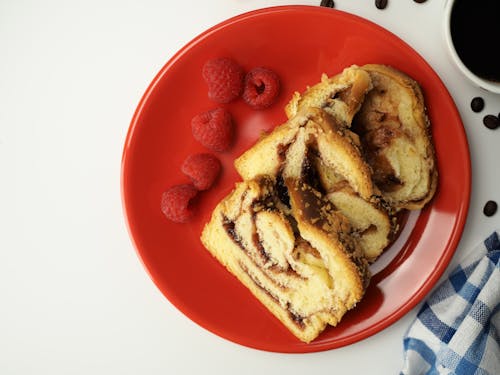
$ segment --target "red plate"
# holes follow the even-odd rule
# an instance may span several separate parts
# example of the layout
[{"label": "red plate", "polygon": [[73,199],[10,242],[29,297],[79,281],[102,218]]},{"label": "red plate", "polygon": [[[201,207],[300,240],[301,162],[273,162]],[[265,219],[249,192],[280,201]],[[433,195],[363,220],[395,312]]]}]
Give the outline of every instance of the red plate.
[{"label": "red plate", "polygon": [[[122,190],[125,212],[131,236],[141,259],[156,285],[175,306],[196,323],[216,334],[240,344],[263,350],[285,352],[313,352],[350,344],[374,334],[397,320],[424,298],[446,268],[459,241],[467,214],[470,192],[470,164],[468,146],[462,123],[454,103],[442,82],[429,65],[410,47],[385,29],[358,17],[327,8],[307,6],[283,6],[264,9],[244,14],[228,20],[203,33],[183,48],[166,64],[153,81],[141,100],[131,124],[124,148],[122,167]],[[217,202],[229,192],[238,178],[231,162],[256,141],[262,130],[268,130],[285,121],[284,107],[294,91],[302,91],[308,85],[318,82],[322,73],[333,74],[352,64],[362,65],[366,63],[388,64],[407,73],[420,82],[425,94],[435,143],[440,174],[438,191],[434,199],[424,210],[410,214],[399,240],[371,267],[374,275],[366,296],[356,309],[348,313],[337,327],[327,329],[312,344],[304,344],[293,336],[231,275],[202,247],[199,237],[203,226]],[[280,75],[283,85],[278,103],[268,110],[254,112],[241,99],[226,106],[233,116],[237,125],[237,140],[230,152],[218,154],[223,164],[224,171],[216,186],[202,194],[195,219],[190,224],[175,224],[165,219],[160,210],[160,196],[167,187],[189,181],[180,171],[181,162],[191,153],[206,151],[191,136],[190,120],[197,113],[216,107],[207,97],[207,88],[201,76],[201,67],[209,58],[231,56],[246,69],[263,65],[270,67]]]}]

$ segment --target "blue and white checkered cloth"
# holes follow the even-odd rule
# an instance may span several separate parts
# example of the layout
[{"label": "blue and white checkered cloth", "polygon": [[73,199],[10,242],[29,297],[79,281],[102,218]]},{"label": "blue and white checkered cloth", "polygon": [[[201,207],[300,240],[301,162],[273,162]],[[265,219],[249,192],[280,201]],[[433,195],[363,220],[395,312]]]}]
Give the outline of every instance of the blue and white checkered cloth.
[{"label": "blue and white checkered cloth", "polygon": [[445,374],[467,375],[476,374],[500,375],[500,268],[499,264],[500,252],[500,243],[498,235],[495,231],[481,244],[451,273],[449,277],[436,288],[421,308],[404,338],[404,364],[400,375]]}]

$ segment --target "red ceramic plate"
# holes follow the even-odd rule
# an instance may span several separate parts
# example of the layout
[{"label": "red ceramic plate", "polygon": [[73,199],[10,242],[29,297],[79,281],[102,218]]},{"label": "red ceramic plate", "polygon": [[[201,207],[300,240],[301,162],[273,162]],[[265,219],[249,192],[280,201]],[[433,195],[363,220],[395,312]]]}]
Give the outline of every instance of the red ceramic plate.
[{"label": "red ceramic plate", "polygon": [[[131,236],[141,259],[155,284],[174,305],[193,321],[216,334],[240,344],[262,350],[284,352],[311,352],[329,349],[349,344],[370,336],[394,322],[422,300],[442,274],[451,258],[461,235],[468,208],[470,191],[470,163],[467,141],[458,112],[444,85],[430,66],[410,47],[385,29],[358,17],[327,8],[307,6],[284,6],[264,9],[244,14],[228,20],[203,33],[183,48],[166,64],[153,81],[141,100],[131,124],[124,149],[122,167],[122,190],[125,212]],[[337,327],[327,329],[311,344],[303,344],[293,336],[231,275],[202,247],[199,236],[217,202],[229,192],[238,178],[232,163],[234,159],[255,142],[263,130],[269,130],[285,121],[284,107],[294,91],[302,91],[308,85],[318,82],[322,73],[333,74],[352,64],[366,63],[388,64],[407,73],[420,82],[424,92],[432,126],[440,174],[438,191],[434,199],[423,211],[410,213],[400,237],[372,267],[374,276],[364,299],[354,310],[348,313]],[[201,76],[202,65],[209,59],[221,56],[233,57],[246,69],[264,65],[276,71],[282,79],[283,87],[278,103],[265,111],[253,111],[241,99],[225,106],[232,114],[237,125],[237,140],[229,152],[217,154],[223,164],[223,174],[212,189],[201,194],[195,219],[188,224],[176,224],[167,220],[160,211],[160,196],[167,187],[189,181],[180,171],[181,162],[191,153],[206,151],[191,135],[190,119],[198,113],[217,106],[207,98],[207,88]]]}]

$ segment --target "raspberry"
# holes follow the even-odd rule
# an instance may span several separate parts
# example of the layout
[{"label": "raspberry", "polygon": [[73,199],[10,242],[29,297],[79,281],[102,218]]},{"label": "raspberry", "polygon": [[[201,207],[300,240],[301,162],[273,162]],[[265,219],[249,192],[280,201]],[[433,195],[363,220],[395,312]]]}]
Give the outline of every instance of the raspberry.
[{"label": "raspberry", "polygon": [[221,164],[218,158],[209,153],[202,153],[198,154],[194,154],[187,157],[181,167],[181,171],[189,177],[190,177],[196,189],[201,190],[206,190],[210,188],[219,174],[221,169]]},{"label": "raspberry", "polygon": [[161,209],[163,213],[169,220],[180,223],[185,223],[193,216],[194,212],[190,204],[192,200],[198,194],[198,190],[191,184],[179,184],[171,187],[164,192],[163,192],[161,200]]},{"label": "raspberry", "polygon": [[274,103],[280,91],[280,81],[278,76],[275,72],[263,67],[258,67],[253,69],[246,75],[243,96],[245,102],[255,109],[262,109],[268,107]]},{"label": "raspberry", "polygon": [[191,121],[193,137],[206,147],[214,151],[221,152],[227,150],[231,144],[233,136],[233,125],[231,116],[229,112],[222,108],[218,108],[196,115]]},{"label": "raspberry", "polygon": [[228,58],[218,58],[207,61],[202,68],[202,75],[208,86],[208,96],[210,99],[219,103],[228,103],[240,96],[243,90],[244,71],[241,66],[233,60]]}]

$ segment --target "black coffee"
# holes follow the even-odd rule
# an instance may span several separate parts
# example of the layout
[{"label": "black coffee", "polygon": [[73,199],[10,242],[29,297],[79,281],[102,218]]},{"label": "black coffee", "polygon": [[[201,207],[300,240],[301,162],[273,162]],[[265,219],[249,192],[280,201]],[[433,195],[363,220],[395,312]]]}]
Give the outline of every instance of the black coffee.
[{"label": "black coffee", "polygon": [[485,79],[500,82],[500,0],[456,0],[451,15],[451,34],[454,46],[460,58],[470,71]]}]

